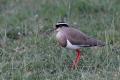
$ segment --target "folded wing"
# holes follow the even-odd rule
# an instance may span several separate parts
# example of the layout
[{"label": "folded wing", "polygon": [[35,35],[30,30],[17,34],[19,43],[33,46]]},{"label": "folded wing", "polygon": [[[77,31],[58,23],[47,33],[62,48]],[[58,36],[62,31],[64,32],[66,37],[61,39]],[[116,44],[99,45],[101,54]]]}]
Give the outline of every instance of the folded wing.
[{"label": "folded wing", "polygon": [[78,45],[83,47],[87,47],[98,46],[104,46],[105,45],[104,42],[101,41],[93,38],[86,35],[82,32],[79,31],[79,30],[72,28],[67,28],[63,30],[65,31],[64,32],[65,34],[67,39],[74,45]]}]

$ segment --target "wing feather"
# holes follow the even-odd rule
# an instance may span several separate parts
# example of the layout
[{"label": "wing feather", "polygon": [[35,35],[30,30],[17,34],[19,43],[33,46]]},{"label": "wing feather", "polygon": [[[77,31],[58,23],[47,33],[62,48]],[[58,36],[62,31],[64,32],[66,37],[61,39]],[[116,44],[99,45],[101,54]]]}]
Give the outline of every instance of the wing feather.
[{"label": "wing feather", "polygon": [[77,45],[84,45],[85,47],[96,46],[100,45],[100,46],[105,44],[101,41],[88,36],[82,32],[79,31],[79,30],[72,28],[65,28],[67,29],[63,29],[65,33],[66,37],[72,44]]}]

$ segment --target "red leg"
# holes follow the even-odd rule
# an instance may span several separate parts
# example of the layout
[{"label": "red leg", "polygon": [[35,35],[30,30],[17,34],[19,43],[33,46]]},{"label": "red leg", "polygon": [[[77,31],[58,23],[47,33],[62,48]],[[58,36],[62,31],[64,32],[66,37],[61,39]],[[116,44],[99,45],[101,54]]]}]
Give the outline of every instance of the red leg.
[{"label": "red leg", "polygon": [[80,49],[79,51],[77,48],[76,53],[77,51],[76,58],[77,59],[73,60],[72,68],[77,68],[78,64],[80,60],[81,54],[80,53]]}]

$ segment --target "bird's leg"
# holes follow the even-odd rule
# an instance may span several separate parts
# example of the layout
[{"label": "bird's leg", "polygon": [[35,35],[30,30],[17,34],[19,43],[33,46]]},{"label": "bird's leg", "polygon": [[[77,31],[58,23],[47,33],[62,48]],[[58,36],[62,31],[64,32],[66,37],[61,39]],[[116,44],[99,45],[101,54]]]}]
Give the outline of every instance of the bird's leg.
[{"label": "bird's leg", "polygon": [[76,53],[77,51],[76,58],[77,59],[73,60],[72,68],[77,68],[78,64],[78,63],[80,60],[81,54],[80,53],[80,49],[79,51],[77,48]]}]

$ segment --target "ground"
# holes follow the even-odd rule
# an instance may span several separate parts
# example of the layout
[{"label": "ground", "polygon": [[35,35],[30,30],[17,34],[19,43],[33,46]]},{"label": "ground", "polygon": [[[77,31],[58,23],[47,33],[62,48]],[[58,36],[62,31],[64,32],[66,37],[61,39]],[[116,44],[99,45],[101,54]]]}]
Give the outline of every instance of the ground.
[{"label": "ground", "polygon": [[[119,80],[120,78],[120,0],[0,0],[0,80]],[[78,69],[72,70],[69,69],[69,65],[73,62],[72,61],[75,57],[75,51],[67,49],[60,47],[55,38],[55,35],[53,30],[55,23],[60,21],[64,17],[67,23],[82,31],[90,36],[94,37],[103,41],[106,43],[106,47],[83,48],[81,49],[82,55],[81,61],[80,61]]]}]

